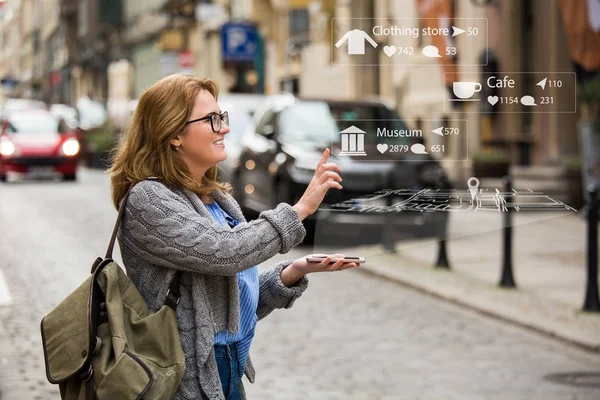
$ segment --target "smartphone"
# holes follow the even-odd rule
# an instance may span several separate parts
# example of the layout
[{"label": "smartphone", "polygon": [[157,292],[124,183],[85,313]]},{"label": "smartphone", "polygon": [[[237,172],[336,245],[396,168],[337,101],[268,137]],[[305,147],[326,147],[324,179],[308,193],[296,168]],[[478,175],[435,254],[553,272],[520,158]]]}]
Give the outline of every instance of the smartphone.
[{"label": "smartphone", "polygon": [[[344,260],[345,263],[349,263],[353,262],[359,264],[366,262],[365,258],[361,257],[351,256],[346,256],[345,255]],[[320,255],[317,255],[313,256],[309,256],[305,258],[309,262],[321,262],[327,257],[325,256]],[[329,264],[333,264],[338,260],[334,258],[332,258],[329,263]]]}]

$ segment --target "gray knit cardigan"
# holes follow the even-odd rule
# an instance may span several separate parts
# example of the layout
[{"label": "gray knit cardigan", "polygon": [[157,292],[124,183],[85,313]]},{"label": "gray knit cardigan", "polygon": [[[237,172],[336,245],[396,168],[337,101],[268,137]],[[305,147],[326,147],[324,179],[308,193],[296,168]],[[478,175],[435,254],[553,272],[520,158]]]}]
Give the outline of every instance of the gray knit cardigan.
[{"label": "gray knit cardigan", "polygon": [[[285,253],[303,241],[306,233],[298,214],[289,204],[281,203],[273,210],[263,211],[257,219],[247,223],[238,205],[230,195],[218,190],[213,191],[212,197],[229,215],[241,222],[234,228],[221,225],[215,221],[199,197],[187,189],[173,189],[158,181],[147,180],[134,185],[127,203],[118,239],[126,271],[152,311],[158,310],[164,303],[167,290],[177,270],[182,270],[181,297],[177,312],[178,327],[185,358],[184,378],[174,399],[224,399],[214,353],[214,337],[216,332],[227,329],[234,333],[238,331],[240,315],[239,292],[236,273],[268,260],[278,253]],[[290,308],[309,285],[305,276],[289,289],[281,281],[280,272],[293,261],[286,260],[261,273],[259,279],[259,301],[257,313],[259,320],[278,308]],[[245,374],[250,382],[254,384],[255,372],[249,356]]]}]

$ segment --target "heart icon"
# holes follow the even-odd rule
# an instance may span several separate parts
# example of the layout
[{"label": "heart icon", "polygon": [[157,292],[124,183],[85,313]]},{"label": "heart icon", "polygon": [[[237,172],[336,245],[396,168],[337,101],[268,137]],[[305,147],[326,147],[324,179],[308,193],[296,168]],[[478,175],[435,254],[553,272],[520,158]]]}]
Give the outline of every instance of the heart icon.
[{"label": "heart icon", "polygon": [[395,54],[396,50],[397,50],[396,46],[385,46],[383,49],[384,53],[389,57],[390,57]]},{"label": "heart icon", "polygon": [[386,144],[381,144],[381,143],[377,145],[377,150],[382,154],[386,152],[388,148],[388,145]]},{"label": "heart icon", "polygon": [[499,99],[498,100],[498,96],[488,96],[487,101],[488,99],[488,101],[492,106],[496,104],[497,103]]}]

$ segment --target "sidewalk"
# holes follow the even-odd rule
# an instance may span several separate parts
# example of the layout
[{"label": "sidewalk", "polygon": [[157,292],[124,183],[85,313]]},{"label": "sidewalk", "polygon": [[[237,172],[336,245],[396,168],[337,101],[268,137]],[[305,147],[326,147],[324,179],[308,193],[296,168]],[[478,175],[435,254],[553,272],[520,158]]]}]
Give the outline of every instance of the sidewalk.
[{"label": "sidewalk", "polygon": [[366,246],[347,250],[347,254],[364,256],[368,262],[360,269],[407,285],[459,304],[557,337],[595,351],[600,351],[600,313],[586,313],[581,310],[584,301],[586,280],[586,220],[574,213],[515,213],[513,227],[513,270],[517,289],[504,289],[497,286],[501,276],[502,258],[502,244],[501,215],[496,212],[472,213],[462,212],[451,215],[447,252],[451,270],[433,268],[438,256],[438,242],[432,239],[397,242],[396,254],[385,252],[381,246]]}]

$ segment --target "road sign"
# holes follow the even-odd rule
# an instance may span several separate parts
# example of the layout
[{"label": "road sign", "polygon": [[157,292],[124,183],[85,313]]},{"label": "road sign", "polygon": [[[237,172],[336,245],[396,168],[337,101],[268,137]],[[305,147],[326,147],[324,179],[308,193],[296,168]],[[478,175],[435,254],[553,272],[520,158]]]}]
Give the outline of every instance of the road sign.
[{"label": "road sign", "polygon": [[194,61],[194,56],[191,50],[187,49],[188,50],[183,50],[179,52],[178,60],[179,64],[179,67],[183,69],[189,69],[193,67],[194,67],[195,62]]},{"label": "road sign", "polygon": [[256,25],[248,23],[227,23],[222,26],[221,32],[222,52],[222,57],[224,62],[233,61],[254,61],[256,57],[257,51],[258,33]]}]

